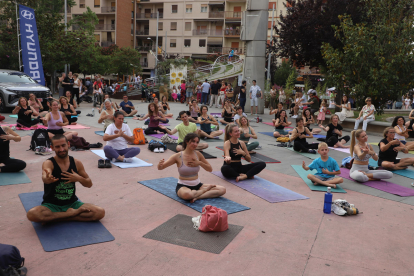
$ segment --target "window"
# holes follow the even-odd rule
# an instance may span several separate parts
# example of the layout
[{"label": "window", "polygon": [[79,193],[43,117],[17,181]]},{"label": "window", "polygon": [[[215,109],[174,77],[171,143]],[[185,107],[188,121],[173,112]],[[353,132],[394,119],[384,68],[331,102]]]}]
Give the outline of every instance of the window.
[{"label": "window", "polygon": [[100,0],[94,0],[94,5],[95,9],[96,7],[100,7]]},{"label": "window", "polygon": [[201,13],[206,13],[207,11],[208,5],[206,4],[201,4]]},{"label": "window", "polygon": [[191,22],[185,22],[185,31],[191,31]]},{"label": "window", "polygon": [[132,20],[134,17],[134,12],[132,10],[131,15]]},{"label": "window", "polygon": [[206,40],[204,39],[200,39],[199,42],[199,47],[206,47]]},{"label": "window", "polygon": [[170,30],[172,31],[176,31],[177,29],[177,22],[171,22]]},{"label": "window", "polygon": [[192,13],[192,4],[186,4],[186,13]]},{"label": "window", "polygon": [[163,30],[163,22],[159,22],[158,25],[158,30]]},{"label": "window", "polygon": [[170,47],[172,48],[176,48],[176,39],[170,39]]},{"label": "window", "polygon": [[191,39],[185,39],[184,42],[184,47],[190,47],[191,45]]},{"label": "window", "polygon": [[178,11],[178,5],[172,5],[172,13],[177,13]]},{"label": "window", "polygon": [[80,0],[79,5],[80,8],[85,8],[85,0]]},{"label": "window", "polygon": [[100,42],[100,34],[94,34],[95,40],[98,42]]}]

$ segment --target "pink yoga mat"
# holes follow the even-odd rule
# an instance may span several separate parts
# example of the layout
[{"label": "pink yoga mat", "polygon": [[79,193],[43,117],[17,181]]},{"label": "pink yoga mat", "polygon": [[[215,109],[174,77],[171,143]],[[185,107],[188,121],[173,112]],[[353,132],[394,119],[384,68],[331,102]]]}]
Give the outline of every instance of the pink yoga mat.
[{"label": "pink yoga mat", "polygon": [[90,127],[88,127],[78,124],[74,125],[70,125],[64,126],[65,128],[72,129],[90,129]]},{"label": "pink yoga mat", "polygon": [[27,130],[25,131],[29,130],[42,129],[47,129],[47,127],[43,125],[37,125],[37,128],[34,128],[33,126],[30,128],[25,127],[21,128],[23,127],[17,127],[16,125],[16,130]]},{"label": "pink yoga mat", "polygon": [[[162,136],[164,136],[164,134],[152,134],[148,136],[154,137],[160,139],[161,139]],[[169,135],[169,137],[175,140],[179,139],[178,138],[178,137],[173,135]]]},{"label": "pink yoga mat", "polygon": [[[404,197],[413,196],[414,196],[414,189],[407,188],[390,182],[380,180],[378,181],[368,181],[360,184],[368,186],[388,193],[393,194]],[[349,175],[350,170],[345,168],[340,168],[341,172],[340,176],[347,179],[354,181]]]},{"label": "pink yoga mat", "polygon": [[330,149],[342,152],[349,154],[350,154],[349,148],[339,148],[329,147],[329,149]]}]

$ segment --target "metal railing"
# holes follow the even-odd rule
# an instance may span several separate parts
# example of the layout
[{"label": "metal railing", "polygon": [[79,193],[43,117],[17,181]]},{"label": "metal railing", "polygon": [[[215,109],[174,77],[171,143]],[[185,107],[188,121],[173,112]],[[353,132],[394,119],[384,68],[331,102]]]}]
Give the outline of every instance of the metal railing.
[{"label": "metal railing", "polygon": [[149,30],[136,30],[136,35],[149,35]]},{"label": "metal railing", "polygon": [[241,20],[242,14],[242,12],[240,11],[234,12],[236,11],[225,11],[225,18],[228,19],[237,19]]},{"label": "metal railing", "polygon": [[207,53],[227,54],[228,54],[232,48],[233,51],[234,49],[234,54],[244,54],[245,50],[244,48],[240,48],[226,47],[214,47],[208,46],[207,49]]},{"label": "metal railing", "polygon": [[99,24],[95,25],[95,30],[100,30],[104,31],[111,30],[115,30],[115,24]]},{"label": "metal railing", "polygon": [[101,41],[101,47],[108,47],[115,44],[114,42],[110,41]]},{"label": "metal railing", "polygon": [[111,13],[116,12],[116,7],[114,6],[110,6],[108,7],[101,7],[101,13]]},{"label": "metal railing", "polygon": [[148,62],[140,62],[141,67],[148,67]]},{"label": "metal railing", "polygon": [[[137,19],[156,19],[157,17],[157,13],[137,13],[136,16]],[[159,13],[159,18],[163,18],[163,13]]]},{"label": "metal railing", "polygon": [[192,34],[196,36],[196,35],[205,36],[222,36],[223,34],[223,30],[207,29],[200,29],[198,30],[194,30],[193,29]]},{"label": "metal railing", "polygon": [[224,20],[224,11],[210,11],[209,14],[209,18],[223,18]]},{"label": "metal railing", "polygon": [[138,46],[137,45],[136,50],[140,51],[144,51],[146,52],[151,51],[149,50],[155,51],[155,47],[151,46]]},{"label": "metal railing", "polygon": [[227,36],[240,36],[240,29],[227,29],[224,31],[224,35]]}]

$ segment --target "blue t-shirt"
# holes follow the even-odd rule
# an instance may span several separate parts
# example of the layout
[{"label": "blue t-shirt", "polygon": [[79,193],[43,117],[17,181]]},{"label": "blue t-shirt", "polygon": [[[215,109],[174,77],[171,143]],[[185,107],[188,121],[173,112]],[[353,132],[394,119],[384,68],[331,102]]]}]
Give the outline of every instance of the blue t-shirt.
[{"label": "blue t-shirt", "polygon": [[316,159],[309,165],[309,168],[313,170],[314,169],[318,171],[316,172],[318,173],[314,174],[324,178],[330,178],[335,176],[322,173],[322,169],[326,169],[331,172],[337,171],[341,170],[340,169],[337,162],[333,158],[329,157],[328,158],[328,159],[325,163],[320,157]]},{"label": "blue t-shirt", "polygon": [[125,103],[123,100],[120,104],[120,105],[125,112],[127,113],[131,113],[131,108],[127,107],[124,106],[126,105],[133,106],[132,102],[129,101]]}]

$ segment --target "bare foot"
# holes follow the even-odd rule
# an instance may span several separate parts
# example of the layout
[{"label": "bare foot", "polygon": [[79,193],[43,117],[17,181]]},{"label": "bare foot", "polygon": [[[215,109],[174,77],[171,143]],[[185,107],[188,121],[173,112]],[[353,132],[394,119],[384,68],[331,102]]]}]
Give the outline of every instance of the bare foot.
[{"label": "bare foot", "polygon": [[72,122],[71,125],[77,125],[77,123],[76,122]]},{"label": "bare foot", "polygon": [[331,184],[332,186],[331,187],[335,189],[337,188],[337,185],[335,184]]},{"label": "bare foot", "polygon": [[256,154],[256,152],[254,151],[249,151],[249,154]]},{"label": "bare foot", "polygon": [[236,182],[237,182],[247,179],[247,175],[243,174],[241,174],[236,178]]},{"label": "bare foot", "polygon": [[254,179],[254,176],[250,177],[247,178],[249,179]]},{"label": "bare foot", "polygon": [[134,117],[133,120],[138,120],[138,117]]}]

